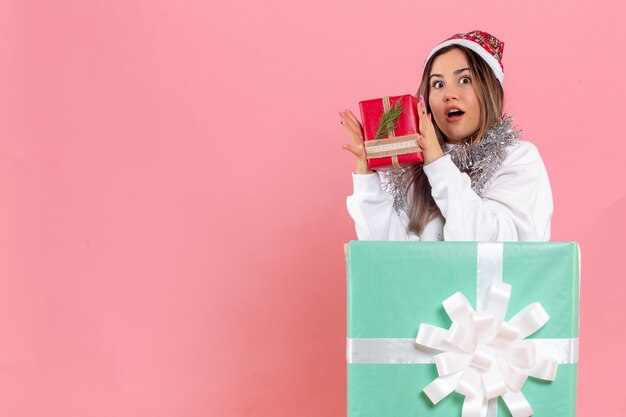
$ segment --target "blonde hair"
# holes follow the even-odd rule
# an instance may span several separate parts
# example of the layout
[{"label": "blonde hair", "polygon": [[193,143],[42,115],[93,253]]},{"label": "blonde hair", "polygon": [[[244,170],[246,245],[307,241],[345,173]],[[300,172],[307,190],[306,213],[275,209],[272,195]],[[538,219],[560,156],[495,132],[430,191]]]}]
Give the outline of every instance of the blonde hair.
[{"label": "blonde hair", "polygon": [[[504,96],[502,86],[487,63],[475,52],[460,45],[450,45],[439,50],[429,59],[425,66],[417,96],[424,95],[428,114],[430,113],[429,100],[430,89],[429,76],[435,58],[455,48],[461,50],[466,56],[472,78],[472,84],[478,98],[480,109],[479,129],[470,137],[466,139],[466,143],[471,147],[475,146],[487,130],[502,119]],[[406,191],[412,191],[409,203],[409,221],[408,230],[420,235],[429,221],[441,214],[432,196],[430,183],[423,171],[423,165],[411,167],[405,174],[408,178]],[[434,128],[440,145],[444,149],[445,137],[433,119]]]}]

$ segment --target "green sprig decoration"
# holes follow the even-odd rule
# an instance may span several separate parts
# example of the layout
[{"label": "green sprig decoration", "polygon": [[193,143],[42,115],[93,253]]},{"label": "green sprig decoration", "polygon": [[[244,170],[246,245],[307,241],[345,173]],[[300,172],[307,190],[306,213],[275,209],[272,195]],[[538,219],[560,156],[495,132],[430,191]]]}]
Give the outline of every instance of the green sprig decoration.
[{"label": "green sprig decoration", "polygon": [[402,113],[403,109],[401,100],[397,100],[393,107],[384,112],[379,123],[378,129],[376,133],[376,139],[382,139],[388,137],[389,134],[395,130],[397,121]]}]

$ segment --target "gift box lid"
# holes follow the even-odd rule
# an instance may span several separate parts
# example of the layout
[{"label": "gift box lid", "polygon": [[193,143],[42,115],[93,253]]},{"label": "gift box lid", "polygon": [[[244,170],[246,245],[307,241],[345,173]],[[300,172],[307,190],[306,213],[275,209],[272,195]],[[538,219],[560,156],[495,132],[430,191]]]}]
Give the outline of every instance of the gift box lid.
[{"label": "gift box lid", "polygon": [[[463,293],[473,307],[476,303],[477,284],[476,280],[478,243],[474,242],[399,242],[353,241],[349,243],[347,255],[348,283],[348,337],[415,337],[420,323],[424,322],[443,327],[449,326],[450,321],[441,305],[442,301],[457,291]],[[512,285],[511,298],[507,312],[507,319],[532,302],[540,302],[550,316],[549,322],[531,337],[541,338],[578,337],[579,257],[578,245],[573,242],[508,242],[503,244],[503,281]]]}]

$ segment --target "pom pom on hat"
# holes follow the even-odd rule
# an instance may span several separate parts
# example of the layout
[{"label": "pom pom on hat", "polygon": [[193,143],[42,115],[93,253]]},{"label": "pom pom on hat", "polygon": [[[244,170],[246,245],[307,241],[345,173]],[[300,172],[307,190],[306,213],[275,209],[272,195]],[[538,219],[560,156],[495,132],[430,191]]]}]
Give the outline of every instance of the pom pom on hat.
[{"label": "pom pom on hat", "polygon": [[489,66],[502,86],[504,77],[503,66],[501,61],[505,44],[494,36],[482,31],[475,30],[466,34],[456,34],[438,45],[431,51],[425,61],[427,63],[434,53],[443,48],[450,45],[460,45],[472,50],[478,54]]}]

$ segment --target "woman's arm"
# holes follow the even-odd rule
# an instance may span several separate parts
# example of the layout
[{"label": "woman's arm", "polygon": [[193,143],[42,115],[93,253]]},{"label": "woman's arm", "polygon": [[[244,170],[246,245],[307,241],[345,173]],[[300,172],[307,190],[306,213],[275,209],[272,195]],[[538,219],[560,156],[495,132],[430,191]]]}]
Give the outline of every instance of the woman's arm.
[{"label": "woman's arm", "polygon": [[391,240],[395,241],[420,240],[416,235],[407,233],[408,218],[404,212],[399,213],[395,210],[393,197],[382,189],[379,175],[368,168],[364,146],[363,129],[361,124],[351,111],[339,112],[342,124],[346,129],[352,141],[350,144],[344,145],[344,149],[350,151],[356,158],[356,169],[352,175],[354,188],[353,194],[347,198],[347,206],[349,213],[354,220],[357,234],[359,240]]},{"label": "woman's arm", "polygon": [[543,162],[535,146],[528,142],[521,142],[510,149],[510,154],[495,174],[483,197],[479,197],[472,189],[469,177],[459,171],[449,156],[442,157],[423,167],[432,188],[432,194],[445,219],[444,241],[547,241],[550,237],[550,222],[553,209],[551,189]]},{"label": "woman's arm", "polygon": [[346,199],[348,211],[355,223],[358,240],[373,240],[396,241],[419,240],[417,235],[407,233],[408,217],[404,211],[397,212],[394,206],[394,197],[382,189],[379,175],[375,173],[364,175],[353,174],[354,193]]}]

